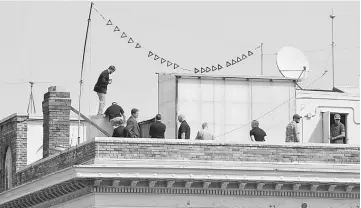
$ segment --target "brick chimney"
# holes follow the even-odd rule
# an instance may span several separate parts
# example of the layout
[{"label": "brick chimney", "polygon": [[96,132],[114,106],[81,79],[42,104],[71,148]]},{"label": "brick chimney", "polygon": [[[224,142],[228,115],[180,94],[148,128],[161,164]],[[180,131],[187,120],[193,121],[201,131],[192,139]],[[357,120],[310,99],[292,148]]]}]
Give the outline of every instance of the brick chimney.
[{"label": "brick chimney", "polygon": [[70,121],[70,107],[71,105],[70,92],[66,92],[57,86],[52,86],[48,88],[48,92],[44,94],[44,101],[42,102],[43,114],[43,158],[47,157],[60,151],[65,148],[69,147]]}]

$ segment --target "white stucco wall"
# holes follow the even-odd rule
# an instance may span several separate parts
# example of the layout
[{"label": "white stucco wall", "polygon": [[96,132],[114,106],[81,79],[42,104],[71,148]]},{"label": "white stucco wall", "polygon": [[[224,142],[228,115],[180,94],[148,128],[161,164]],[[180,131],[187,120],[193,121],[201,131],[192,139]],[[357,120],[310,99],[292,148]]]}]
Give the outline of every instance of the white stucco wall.
[{"label": "white stucco wall", "polygon": [[360,100],[359,96],[355,95],[348,95],[344,93],[335,92],[313,91],[297,91],[297,98],[296,102],[297,108],[297,113],[302,116],[309,115],[309,117],[304,117],[300,123],[300,129],[301,137],[304,143],[324,143],[323,134],[324,129],[323,126],[322,112],[340,113],[347,114],[346,124],[346,132],[349,143],[359,145],[360,143]]},{"label": "white stucco wall", "polygon": [[[38,118],[34,119],[35,118],[30,118],[28,122],[27,137],[27,164],[30,164],[38,160],[43,158],[43,147],[42,149],[43,141],[43,122],[42,118]],[[77,142],[78,134],[78,121],[74,120],[73,119],[70,123],[70,132],[69,137],[70,135],[70,141],[69,142],[71,146],[75,146]],[[85,124],[82,120],[81,122],[80,129],[80,138],[81,138],[80,142],[86,141],[86,128]]]},{"label": "white stucco wall", "polygon": [[231,196],[209,195],[172,195],[136,194],[106,193],[108,194],[101,194],[89,195],[55,206],[50,206],[53,208],[104,208],[180,208],[301,208],[301,203],[307,203],[307,208],[357,208],[360,204],[359,199],[348,199],[316,198],[301,198],[281,197],[277,198],[273,197]]}]

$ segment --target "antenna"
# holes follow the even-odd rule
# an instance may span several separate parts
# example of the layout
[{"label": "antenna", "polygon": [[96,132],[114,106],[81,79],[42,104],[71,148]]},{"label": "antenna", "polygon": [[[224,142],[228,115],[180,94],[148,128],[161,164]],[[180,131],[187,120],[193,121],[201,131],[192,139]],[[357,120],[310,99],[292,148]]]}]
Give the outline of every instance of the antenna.
[{"label": "antenna", "polygon": [[303,53],[303,52],[296,48],[290,46],[286,46],[281,49],[277,54],[277,65],[280,72],[284,77],[292,78],[297,80],[299,82],[305,79],[307,76],[310,70],[309,69],[309,63],[307,58]]},{"label": "antenna", "polygon": [[[34,82],[30,82],[32,81],[29,82],[31,87],[30,91],[30,95],[29,100],[27,111],[27,112],[29,116],[29,107],[31,111],[33,113],[36,113],[35,102],[34,103],[33,92],[33,88]],[[35,111],[33,112],[32,111],[33,109]]]},{"label": "antenna", "polygon": [[3,84],[25,84],[29,83],[30,85],[30,93],[28,105],[27,110],[27,114],[29,115],[31,113],[36,113],[35,102],[33,94],[33,88],[35,83],[37,84],[41,84],[50,83],[52,82],[39,82],[30,81],[26,82],[6,82]]},{"label": "antenna", "polygon": [[334,88],[335,84],[334,75],[335,74],[334,71],[335,73],[334,68],[334,45],[335,47],[334,40],[334,34],[333,30],[334,22],[334,18],[337,16],[333,15],[333,8],[332,10],[332,14],[330,16],[332,24],[332,70],[333,80],[332,84],[333,83],[332,87]]}]

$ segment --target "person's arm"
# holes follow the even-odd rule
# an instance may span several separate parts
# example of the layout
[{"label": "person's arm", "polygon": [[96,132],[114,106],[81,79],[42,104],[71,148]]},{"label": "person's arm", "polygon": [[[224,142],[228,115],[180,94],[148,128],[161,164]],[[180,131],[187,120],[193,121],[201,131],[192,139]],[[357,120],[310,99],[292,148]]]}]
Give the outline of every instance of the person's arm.
[{"label": "person's arm", "polygon": [[134,137],[134,133],[133,128],[134,128],[133,123],[132,121],[128,119],[126,128],[128,133],[129,137],[133,138]]},{"label": "person's arm", "polygon": [[295,126],[297,125],[293,126],[293,132],[296,139],[295,143],[296,142],[299,142],[299,135],[297,131],[297,126]]},{"label": "person's arm", "polygon": [[255,139],[252,131],[251,129],[250,134],[251,141],[255,141]]}]

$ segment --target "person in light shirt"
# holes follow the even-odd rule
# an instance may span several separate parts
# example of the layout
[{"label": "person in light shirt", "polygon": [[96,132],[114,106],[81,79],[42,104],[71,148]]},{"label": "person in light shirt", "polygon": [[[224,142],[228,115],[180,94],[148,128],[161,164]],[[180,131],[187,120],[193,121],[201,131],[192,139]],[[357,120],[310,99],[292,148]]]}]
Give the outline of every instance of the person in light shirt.
[{"label": "person in light shirt", "polygon": [[202,124],[202,130],[199,130],[195,139],[196,140],[214,140],[214,135],[208,131],[208,122],[207,124],[206,122]]}]

